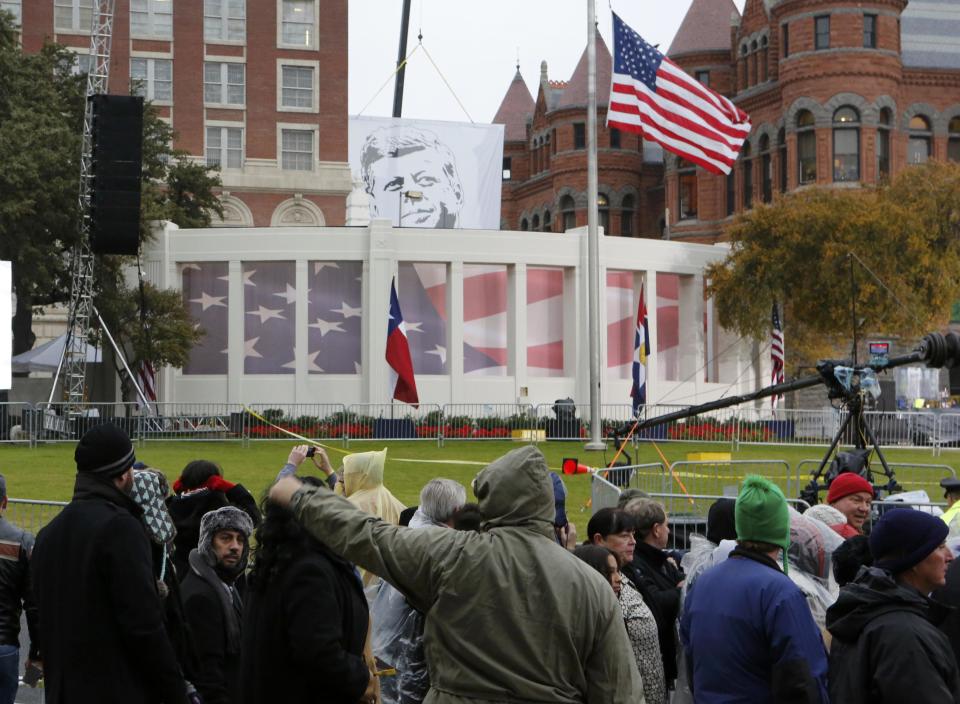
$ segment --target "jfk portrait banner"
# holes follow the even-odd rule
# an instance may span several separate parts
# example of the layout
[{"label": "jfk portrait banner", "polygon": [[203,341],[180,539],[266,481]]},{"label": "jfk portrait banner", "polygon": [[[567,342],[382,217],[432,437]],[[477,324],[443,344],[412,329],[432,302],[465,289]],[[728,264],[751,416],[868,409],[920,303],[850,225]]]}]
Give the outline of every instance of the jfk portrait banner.
[{"label": "jfk portrait banner", "polygon": [[354,178],[362,181],[371,198],[371,217],[391,220],[395,226],[425,228],[499,229],[503,149],[503,126],[497,125],[355,116],[349,120],[349,159]]}]

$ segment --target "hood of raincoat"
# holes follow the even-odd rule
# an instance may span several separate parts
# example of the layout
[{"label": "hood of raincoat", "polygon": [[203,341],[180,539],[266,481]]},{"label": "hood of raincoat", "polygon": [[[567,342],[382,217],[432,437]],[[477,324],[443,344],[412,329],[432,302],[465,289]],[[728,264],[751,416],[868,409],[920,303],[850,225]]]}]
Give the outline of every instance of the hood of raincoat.
[{"label": "hood of raincoat", "polygon": [[398,525],[400,513],[406,508],[384,485],[384,471],[387,449],[383,450],[349,454],[344,458],[343,469],[344,492],[349,501],[359,508],[392,524]]},{"label": "hood of raincoat", "polygon": [[553,526],[555,512],[553,488],[545,458],[538,448],[527,446],[512,451],[491,463],[479,473],[474,483],[474,491],[483,521],[481,525],[482,531],[503,527],[525,527],[552,538],[554,534]]},{"label": "hood of raincoat", "polygon": [[931,613],[931,601],[914,589],[898,584],[890,573],[876,567],[864,567],[855,580],[842,589],[836,603],[827,611],[826,626],[834,636],[847,641],[855,641],[863,630],[873,619],[892,611],[911,611],[929,620]]},{"label": "hood of raincoat", "polygon": [[787,553],[792,568],[797,568],[822,580],[829,580],[832,574],[831,563],[831,554],[844,541],[839,535],[820,520],[808,516],[809,512],[801,514],[790,506],[789,510],[790,522],[790,547]]}]

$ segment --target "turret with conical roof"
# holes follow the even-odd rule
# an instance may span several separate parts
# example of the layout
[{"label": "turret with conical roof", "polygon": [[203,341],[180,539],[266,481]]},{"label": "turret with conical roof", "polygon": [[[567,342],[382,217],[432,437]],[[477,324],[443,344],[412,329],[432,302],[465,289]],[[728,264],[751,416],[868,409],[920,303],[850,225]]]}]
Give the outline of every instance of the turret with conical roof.
[{"label": "turret with conical roof", "polygon": [[[587,106],[588,78],[588,52],[585,48],[565,88],[556,109],[576,106]],[[601,35],[597,31],[596,36],[596,81],[597,105],[605,108],[609,100],[609,93],[611,81],[612,61],[612,56]]]},{"label": "turret with conical roof", "polygon": [[693,0],[691,5],[667,53],[670,58],[675,60],[685,54],[715,51],[729,52],[731,47],[730,26],[731,14],[740,15],[733,0]]},{"label": "turret with conical roof", "polygon": [[492,121],[495,124],[501,124],[505,126],[505,141],[524,141],[526,137],[526,126],[535,109],[535,102],[518,68]]}]

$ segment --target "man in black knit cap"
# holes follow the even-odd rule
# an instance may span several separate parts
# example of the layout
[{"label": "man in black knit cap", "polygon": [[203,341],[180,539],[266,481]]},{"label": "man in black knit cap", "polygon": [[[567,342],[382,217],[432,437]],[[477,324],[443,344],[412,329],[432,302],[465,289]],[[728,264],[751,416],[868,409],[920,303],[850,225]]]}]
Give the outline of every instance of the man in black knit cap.
[{"label": "man in black knit cap", "polygon": [[75,451],[77,471],[73,500],[38,534],[32,560],[33,582],[40,614],[40,644],[43,651],[46,701],[61,704],[78,702],[185,703],[186,686],[162,620],[162,607],[152,569],[150,545],[140,517],[142,509],[132,500],[134,449],[125,431],[107,422],[90,429],[79,442]]}]

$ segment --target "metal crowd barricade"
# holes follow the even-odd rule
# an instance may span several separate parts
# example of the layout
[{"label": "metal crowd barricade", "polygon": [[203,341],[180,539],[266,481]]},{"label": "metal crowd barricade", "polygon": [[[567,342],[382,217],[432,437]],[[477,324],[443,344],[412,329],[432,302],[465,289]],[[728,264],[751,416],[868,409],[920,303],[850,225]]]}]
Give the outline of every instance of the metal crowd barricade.
[{"label": "metal crowd barricade", "polygon": [[28,443],[31,439],[31,422],[34,416],[32,404],[16,402],[0,403],[0,443]]},{"label": "metal crowd barricade", "polygon": [[602,470],[595,470],[590,472],[591,482],[591,503],[592,511],[595,512],[604,508],[616,508],[622,490],[601,475]]},{"label": "metal crowd barricade", "polygon": [[8,505],[4,518],[11,523],[30,532],[34,535],[60,512],[67,502],[33,500],[9,498]]},{"label": "metal crowd barricade", "polygon": [[935,449],[935,455],[939,455],[943,447],[950,447],[955,448],[960,447],[960,413],[942,413],[936,415],[936,423],[932,431],[921,423],[918,430],[921,435],[931,435]]},{"label": "metal crowd barricade", "polygon": [[391,439],[414,440],[419,439],[440,441],[438,429],[444,415],[439,404],[420,404],[418,408],[400,403],[384,403],[382,404],[352,404],[346,410],[344,440],[375,439]]},{"label": "metal crowd barricade", "polygon": [[[939,484],[940,480],[947,478],[956,478],[956,472],[951,466],[944,464],[924,464],[888,462],[888,466],[894,471],[897,481],[906,491],[919,490],[925,490],[930,497],[940,496],[943,491]],[[799,462],[796,466],[796,478],[799,488],[803,488],[801,481],[805,484],[820,465],[823,459],[807,459]],[[873,457],[870,461],[875,480],[883,477],[882,466],[877,458]],[[824,468],[824,475],[830,469],[829,461]]]},{"label": "metal crowd barricade", "polygon": [[[900,411],[896,412],[880,411],[869,411],[864,413],[865,420],[873,432],[878,443],[882,446],[925,447],[935,447],[936,441],[936,419],[935,414],[915,411]],[[929,429],[935,429],[932,434]]]},{"label": "metal crowd barricade", "polygon": [[757,474],[769,479],[783,488],[786,496],[791,496],[799,493],[799,487],[795,486],[789,463],[783,460],[739,460],[710,462],[700,461],[680,461],[672,463],[673,476],[668,474],[675,487],[678,482],[683,482],[683,489],[676,487],[682,493],[725,496],[736,496],[742,481],[748,474]]},{"label": "metal crowd barricade", "polygon": [[436,436],[443,439],[466,439],[475,440],[490,439],[497,440],[512,439],[534,442],[545,439],[545,432],[538,425],[537,418],[532,404],[494,404],[447,404],[442,407],[442,416],[436,428]]},{"label": "metal crowd barricade", "polygon": [[59,402],[40,404],[33,409],[31,420],[31,431],[36,441],[47,442],[77,441],[88,429],[105,422],[111,422],[123,428],[133,440],[139,437],[139,411],[136,403],[89,403],[79,404],[79,410],[74,410],[78,405]]},{"label": "metal crowd barricade", "polygon": [[294,441],[284,430],[310,439],[325,440],[341,439],[349,435],[350,418],[345,405],[336,403],[314,404],[254,404],[249,408],[265,420],[248,413],[245,416],[247,437],[253,440],[277,440]]},{"label": "metal crowd barricade", "polygon": [[737,410],[738,420],[735,438],[735,443],[752,444],[808,445],[818,445],[829,444],[842,423],[842,416],[837,410],[831,408],[816,410],[774,409],[767,406],[760,408],[741,408]]},{"label": "metal crowd barricade", "polygon": [[590,437],[590,404],[556,403],[550,404],[538,404],[535,410],[539,429],[544,429],[545,440],[570,440],[579,441]]},{"label": "metal crowd barricade", "polygon": [[138,437],[142,440],[180,440],[184,441],[240,439],[246,436],[245,415],[242,404],[230,403],[154,403],[150,412],[143,410],[138,412],[137,419]]}]

